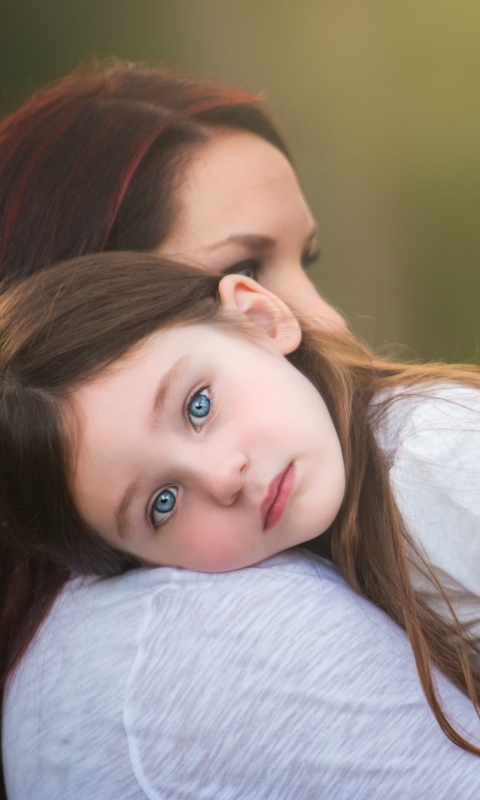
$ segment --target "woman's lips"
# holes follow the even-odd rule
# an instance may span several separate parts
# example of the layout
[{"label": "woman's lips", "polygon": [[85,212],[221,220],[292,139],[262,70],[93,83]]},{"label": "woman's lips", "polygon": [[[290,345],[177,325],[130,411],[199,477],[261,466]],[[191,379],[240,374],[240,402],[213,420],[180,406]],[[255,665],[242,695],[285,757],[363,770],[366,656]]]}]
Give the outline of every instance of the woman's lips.
[{"label": "woman's lips", "polygon": [[268,530],[274,527],[283,515],[289,498],[294,486],[295,474],[295,467],[293,462],[271,482],[266,496],[261,505],[261,513],[263,521],[263,529]]}]

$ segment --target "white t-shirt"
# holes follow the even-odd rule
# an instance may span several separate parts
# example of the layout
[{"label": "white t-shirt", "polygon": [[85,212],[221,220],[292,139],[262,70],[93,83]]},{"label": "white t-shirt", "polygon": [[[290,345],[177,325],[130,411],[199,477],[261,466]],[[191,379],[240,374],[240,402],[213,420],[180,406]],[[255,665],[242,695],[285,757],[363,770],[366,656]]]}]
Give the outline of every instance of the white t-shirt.
[{"label": "white t-shirt", "polygon": [[[4,715],[4,760],[9,800],[227,800],[474,800],[480,796],[480,759],[455,747],[443,734],[428,707],[420,687],[408,638],[384,613],[355,595],[329,565],[301,550],[289,551],[251,568],[232,573],[211,575],[169,568],[135,571],[115,580],[74,580],[66,587],[10,684]],[[480,744],[480,724],[469,701],[439,675],[439,687],[452,717]]]},{"label": "white t-shirt", "polygon": [[[74,580],[65,588],[11,682],[4,711],[4,761],[9,800],[141,800],[418,800],[476,800],[480,795],[480,759],[455,747],[442,733],[422,694],[408,638],[385,614],[354,594],[329,565],[301,550],[292,550],[251,568],[228,574],[210,575],[169,568],[136,571],[112,580]],[[396,402],[378,434],[390,464],[400,506],[418,541],[434,551],[438,540],[458,556],[465,535],[473,548],[474,523],[463,528],[463,503],[471,514],[475,491],[463,493],[464,482],[442,472],[459,460],[462,470],[474,469],[474,449],[456,448],[448,426],[424,413],[436,397]],[[480,745],[480,723],[469,701],[440,675],[437,683],[452,720]],[[438,464],[426,482],[435,494],[424,495],[422,463]],[[443,461],[425,437],[426,432],[447,444]],[[445,482],[450,493],[437,514],[431,508]],[[463,428],[455,416],[456,434],[463,441]],[[452,569],[450,555],[437,566]],[[471,409],[472,393],[459,398]],[[440,524],[444,538],[432,539]],[[465,574],[455,565],[455,580]]]},{"label": "white t-shirt", "polygon": [[[466,387],[445,385],[432,388],[420,395],[409,389],[406,395],[398,393],[394,403],[380,424],[378,439],[390,465],[390,476],[398,506],[415,543],[434,568],[462,623],[477,621],[475,628],[480,636],[480,391]],[[413,557],[412,573],[414,584],[429,596],[429,601],[442,611],[443,603],[415,566]]]}]

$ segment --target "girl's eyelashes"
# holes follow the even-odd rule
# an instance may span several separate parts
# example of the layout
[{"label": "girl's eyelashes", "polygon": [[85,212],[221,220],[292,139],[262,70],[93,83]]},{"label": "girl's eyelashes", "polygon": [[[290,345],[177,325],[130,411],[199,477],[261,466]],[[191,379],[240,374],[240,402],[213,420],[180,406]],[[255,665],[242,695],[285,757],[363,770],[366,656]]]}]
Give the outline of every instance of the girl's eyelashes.
[{"label": "girl's eyelashes", "polygon": [[154,528],[158,528],[162,524],[166,522],[171,516],[175,508],[178,494],[178,487],[172,486],[160,491],[155,497],[152,503],[150,511],[150,521]]},{"label": "girl's eyelashes", "polygon": [[318,261],[320,257],[321,253],[320,249],[318,248],[312,252],[306,252],[302,253],[301,261],[303,269],[307,269]]},{"label": "girl's eyelashes", "polygon": [[206,387],[196,392],[188,399],[186,407],[186,412],[189,420],[194,429],[198,431],[205,423],[211,411],[211,397],[209,388]]},{"label": "girl's eyelashes", "polygon": [[245,276],[257,281],[261,266],[261,260],[258,258],[251,258],[238,262],[222,271],[224,275],[231,274],[237,274]]}]

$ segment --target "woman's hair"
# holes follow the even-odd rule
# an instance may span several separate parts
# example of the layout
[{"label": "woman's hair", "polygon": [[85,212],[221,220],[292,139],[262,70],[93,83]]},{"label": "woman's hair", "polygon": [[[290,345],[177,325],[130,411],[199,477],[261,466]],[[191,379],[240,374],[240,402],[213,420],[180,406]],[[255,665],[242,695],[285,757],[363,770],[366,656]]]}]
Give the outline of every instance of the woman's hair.
[{"label": "woman's hair", "polygon": [[169,70],[111,61],[87,65],[39,93],[0,124],[0,279],[18,280],[58,261],[101,250],[127,250],[150,251],[160,246],[170,231],[178,210],[177,191],[190,157],[210,140],[215,129],[228,128],[249,131],[263,138],[288,155],[285,145],[269,119],[259,107],[259,96],[242,90],[184,78]]},{"label": "woman's hair", "polygon": [[[157,330],[187,323],[238,324],[222,310],[217,293],[220,278],[146,254],[106,253],[85,256],[33,275],[22,284],[8,288],[0,298],[0,525],[2,545],[10,557],[1,561],[0,642],[2,686],[23,653],[66,578],[72,574],[114,575],[142,564],[132,556],[108,546],[82,521],[73,502],[71,484],[77,430],[70,399],[72,390],[90,380]],[[376,441],[372,421],[372,398],[380,392],[444,380],[463,382],[480,388],[479,371],[442,365],[420,366],[391,363],[377,358],[349,334],[304,328],[301,345],[288,359],[313,382],[325,400],[337,430],[345,462],[347,488],[344,503],[330,530],[318,538],[320,543],[329,537],[333,559],[352,588],[383,609],[408,632],[426,698],[446,735],[460,747],[480,755],[480,750],[463,738],[445,716],[431,672],[434,663],[478,706],[480,675],[477,644],[462,630],[452,612],[451,623],[438,615],[412,587],[407,550],[414,547],[403,524],[390,487],[387,468]],[[423,562],[424,571],[438,591],[443,592],[427,562]]]}]

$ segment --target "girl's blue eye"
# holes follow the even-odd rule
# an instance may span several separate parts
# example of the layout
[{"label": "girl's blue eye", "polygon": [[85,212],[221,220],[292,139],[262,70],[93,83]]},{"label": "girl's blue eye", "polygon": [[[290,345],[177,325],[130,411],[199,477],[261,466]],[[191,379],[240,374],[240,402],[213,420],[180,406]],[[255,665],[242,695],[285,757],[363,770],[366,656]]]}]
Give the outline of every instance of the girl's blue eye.
[{"label": "girl's blue eye", "polygon": [[175,508],[178,492],[178,487],[169,487],[162,490],[154,499],[151,509],[150,515],[152,523],[155,527],[167,520]]},{"label": "girl's blue eye", "polygon": [[194,395],[190,400],[187,407],[187,411],[190,421],[195,428],[201,427],[201,426],[210,412],[211,404],[208,389],[204,389]]}]

